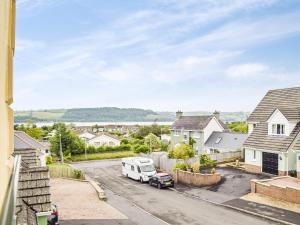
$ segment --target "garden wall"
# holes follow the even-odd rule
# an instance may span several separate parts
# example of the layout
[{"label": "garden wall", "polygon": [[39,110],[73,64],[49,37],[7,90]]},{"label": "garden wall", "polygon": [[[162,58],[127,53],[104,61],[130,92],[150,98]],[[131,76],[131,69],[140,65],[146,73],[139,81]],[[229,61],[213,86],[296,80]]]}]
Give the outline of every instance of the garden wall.
[{"label": "garden wall", "polygon": [[268,180],[257,181],[259,180],[251,180],[251,192],[253,193],[257,193],[261,194],[289,202],[300,204],[300,189],[295,187],[290,187],[288,186],[284,187],[271,184],[269,184],[266,182],[264,182]]},{"label": "garden wall", "polygon": [[176,170],[175,177],[175,182],[180,183],[184,183],[182,184],[197,186],[197,187],[208,186],[216,184],[221,181],[221,175],[217,173],[213,174],[208,174],[194,173],[180,170]]}]

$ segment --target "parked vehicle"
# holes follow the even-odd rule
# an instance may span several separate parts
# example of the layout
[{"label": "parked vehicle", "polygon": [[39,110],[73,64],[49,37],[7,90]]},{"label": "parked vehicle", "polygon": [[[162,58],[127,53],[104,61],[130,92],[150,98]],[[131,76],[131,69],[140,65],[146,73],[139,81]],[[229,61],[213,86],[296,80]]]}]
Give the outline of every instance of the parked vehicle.
[{"label": "parked vehicle", "polygon": [[51,205],[51,210],[52,212],[50,216],[48,217],[47,222],[48,225],[59,225],[58,216],[58,210],[56,205]]},{"label": "parked vehicle", "polygon": [[159,189],[166,187],[174,187],[174,181],[172,175],[171,175],[167,173],[158,173],[149,179],[149,183],[151,186],[155,186]]},{"label": "parked vehicle", "polygon": [[140,180],[142,183],[150,180],[148,179],[150,178],[157,173],[152,159],[145,158],[141,157],[130,157],[128,158],[123,158],[122,161],[122,174],[127,177],[131,178],[135,180]]}]

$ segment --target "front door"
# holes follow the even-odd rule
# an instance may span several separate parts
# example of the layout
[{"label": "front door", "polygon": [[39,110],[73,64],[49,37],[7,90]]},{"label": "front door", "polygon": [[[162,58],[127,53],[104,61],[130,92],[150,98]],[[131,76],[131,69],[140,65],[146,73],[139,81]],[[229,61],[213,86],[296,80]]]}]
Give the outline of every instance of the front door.
[{"label": "front door", "polygon": [[263,157],[262,161],[263,165],[262,171],[266,173],[275,174],[273,175],[278,175],[278,154],[272,153],[263,152]]}]

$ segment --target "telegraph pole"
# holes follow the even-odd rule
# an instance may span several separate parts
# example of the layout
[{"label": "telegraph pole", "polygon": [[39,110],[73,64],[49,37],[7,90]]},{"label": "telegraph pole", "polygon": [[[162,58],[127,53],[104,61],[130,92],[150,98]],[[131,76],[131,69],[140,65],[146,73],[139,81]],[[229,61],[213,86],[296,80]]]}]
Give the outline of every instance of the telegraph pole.
[{"label": "telegraph pole", "polygon": [[64,161],[62,148],[62,145],[61,134],[59,134],[60,140],[60,150],[61,162],[63,165]]}]

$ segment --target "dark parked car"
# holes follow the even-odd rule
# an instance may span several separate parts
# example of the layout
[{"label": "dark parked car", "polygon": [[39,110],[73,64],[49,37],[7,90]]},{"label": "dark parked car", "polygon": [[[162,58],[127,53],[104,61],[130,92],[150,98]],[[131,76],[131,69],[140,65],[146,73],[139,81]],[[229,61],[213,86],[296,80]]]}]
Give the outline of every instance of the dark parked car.
[{"label": "dark parked car", "polygon": [[174,187],[174,181],[172,175],[171,175],[167,173],[158,173],[149,179],[149,183],[151,186],[155,186],[160,189],[166,187]]},{"label": "dark parked car", "polygon": [[51,208],[52,212],[50,216],[49,216],[47,220],[49,222],[46,224],[51,225],[59,225],[58,218],[58,213],[57,206],[55,205],[51,205]]}]

